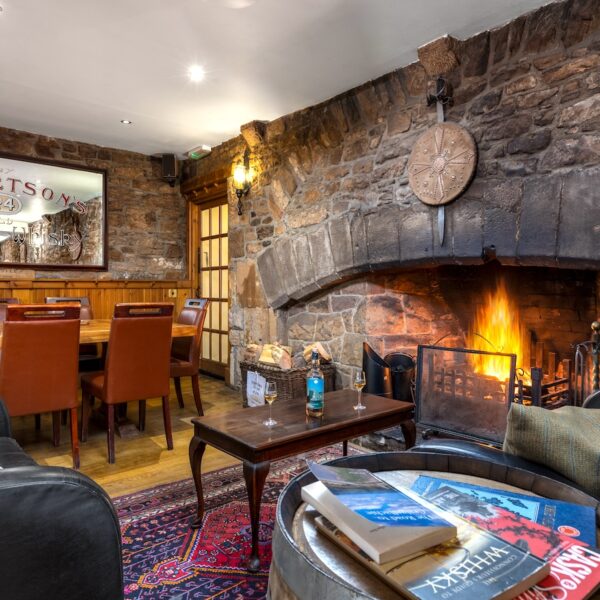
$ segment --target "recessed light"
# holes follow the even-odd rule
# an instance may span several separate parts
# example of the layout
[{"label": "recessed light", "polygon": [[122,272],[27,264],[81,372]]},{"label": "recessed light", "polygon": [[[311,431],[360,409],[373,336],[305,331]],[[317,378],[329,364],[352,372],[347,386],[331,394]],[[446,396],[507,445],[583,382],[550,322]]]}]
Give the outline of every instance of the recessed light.
[{"label": "recessed light", "polygon": [[123,119],[120,121],[123,125],[124,124],[128,125],[134,123],[131,120]]},{"label": "recessed light", "polygon": [[189,79],[193,82],[198,82],[202,81],[205,77],[206,72],[202,66],[198,65],[191,65],[188,69],[188,73]]}]

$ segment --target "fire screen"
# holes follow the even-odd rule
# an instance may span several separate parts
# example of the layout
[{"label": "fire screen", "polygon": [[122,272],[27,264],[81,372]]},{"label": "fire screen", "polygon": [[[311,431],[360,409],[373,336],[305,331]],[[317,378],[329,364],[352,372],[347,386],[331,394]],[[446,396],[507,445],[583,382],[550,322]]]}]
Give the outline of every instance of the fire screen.
[{"label": "fire screen", "polygon": [[423,428],[498,445],[502,444],[505,435],[507,413],[514,396],[516,354],[495,353],[461,348],[453,348],[419,345],[417,360],[416,405],[417,424]]}]

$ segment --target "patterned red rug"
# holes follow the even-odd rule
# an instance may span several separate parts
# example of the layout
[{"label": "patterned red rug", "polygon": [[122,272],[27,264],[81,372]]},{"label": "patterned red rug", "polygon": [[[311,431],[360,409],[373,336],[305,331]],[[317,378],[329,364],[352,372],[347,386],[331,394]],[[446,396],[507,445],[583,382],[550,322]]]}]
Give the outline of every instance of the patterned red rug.
[{"label": "patterned red rug", "polygon": [[[114,499],[114,503],[120,519],[123,544],[125,594],[126,600],[141,599],[193,599],[236,600],[265,598],[271,557],[271,540],[277,499],[284,485],[294,476],[306,468],[304,458],[297,457],[273,463],[264,488],[261,510],[260,543],[261,568],[257,574],[251,574],[243,568],[243,562],[250,549],[250,526],[247,497],[241,465],[209,473],[203,476],[206,511],[202,528],[193,531],[189,525],[196,509],[196,495],[192,479],[164,485]],[[341,447],[331,447],[311,453],[309,458],[321,462],[341,455]]]}]

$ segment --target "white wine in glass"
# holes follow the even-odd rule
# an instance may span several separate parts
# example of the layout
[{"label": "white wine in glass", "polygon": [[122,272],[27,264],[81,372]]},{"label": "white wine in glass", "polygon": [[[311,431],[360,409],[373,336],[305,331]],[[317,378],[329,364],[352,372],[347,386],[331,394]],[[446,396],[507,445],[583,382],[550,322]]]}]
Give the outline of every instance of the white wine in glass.
[{"label": "white wine in glass", "polygon": [[271,412],[271,408],[272,404],[277,398],[277,388],[275,382],[267,382],[265,390],[265,400],[269,406],[269,418],[262,423],[269,428],[277,424],[276,420],[272,419]]},{"label": "white wine in glass", "polygon": [[362,395],[362,390],[366,384],[365,372],[361,369],[357,369],[354,373],[353,379],[352,383],[354,388],[357,392],[358,398],[357,404],[353,408],[358,411],[363,411],[366,407],[361,403]]}]

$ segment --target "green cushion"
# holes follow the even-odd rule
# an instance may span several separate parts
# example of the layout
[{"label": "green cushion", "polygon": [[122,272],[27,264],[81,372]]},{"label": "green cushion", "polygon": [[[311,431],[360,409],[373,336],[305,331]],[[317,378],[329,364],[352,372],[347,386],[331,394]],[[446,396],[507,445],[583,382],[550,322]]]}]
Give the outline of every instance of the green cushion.
[{"label": "green cushion", "polygon": [[567,406],[554,410],[550,410],[537,407],[513,404],[508,415],[507,429],[503,447],[504,452],[522,457],[549,467],[576,483],[588,493],[596,497],[600,497],[600,410],[588,409]]}]

